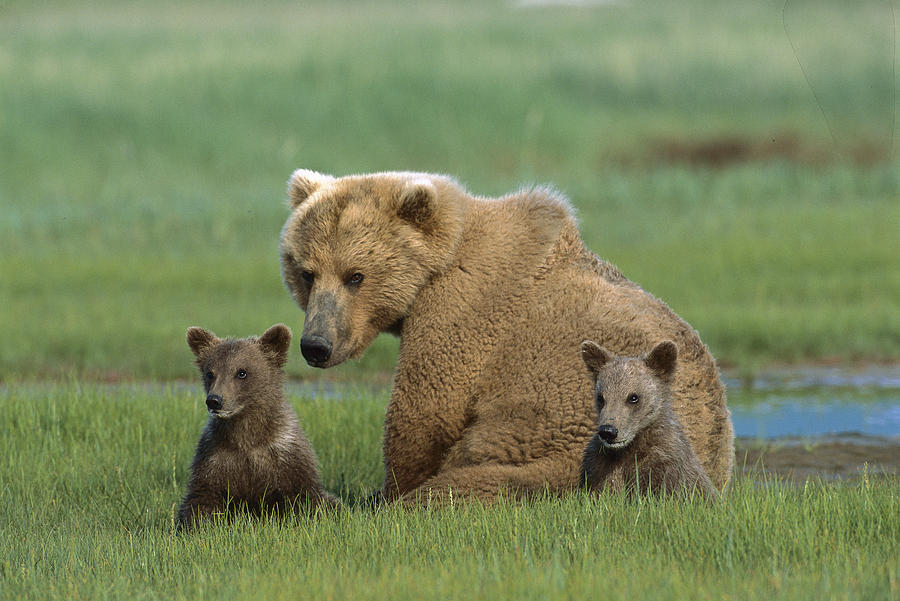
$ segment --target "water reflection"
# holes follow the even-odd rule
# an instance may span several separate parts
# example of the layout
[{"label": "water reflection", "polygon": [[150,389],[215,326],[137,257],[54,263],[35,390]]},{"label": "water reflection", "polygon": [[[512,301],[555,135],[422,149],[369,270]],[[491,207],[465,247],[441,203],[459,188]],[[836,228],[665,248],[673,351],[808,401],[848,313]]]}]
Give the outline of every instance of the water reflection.
[{"label": "water reflection", "polygon": [[855,370],[843,368],[799,368],[767,372],[748,383],[726,376],[726,381],[736,436],[763,439],[791,437],[813,437],[843,433],[853,433],[881,437],[900,437],[900,368],[879,366]]},{"label": "water reflection", "polygon": [[877,436],[900,436],[900,389],[874,396],[870,393],[827,390],[806,394],[799,394],[795,391],[775,392],[770,391],[760,394],[741,392],[729,396],[739,398],[730,403],[736,435],[740,437],[771,438],[796,437],[813,437],[823,435],[849,432]]}]

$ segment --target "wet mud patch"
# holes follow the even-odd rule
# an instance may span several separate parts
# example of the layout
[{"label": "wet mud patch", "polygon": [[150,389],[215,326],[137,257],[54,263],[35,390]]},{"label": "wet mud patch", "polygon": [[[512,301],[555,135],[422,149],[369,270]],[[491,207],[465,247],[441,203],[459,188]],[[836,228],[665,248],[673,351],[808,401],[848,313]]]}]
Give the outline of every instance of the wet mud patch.
[{"label": "wet mud patch", "polygon": [[736,438],[735,474],[750,477],[771,477],[792,483],[802,483],[811,477],[828,481],[857,480],[865,475],[872,477],[900,474],[900,437],[885,437],[849,433],[810,438],[790,437],[778,439],[763,440],[752,438]]}]

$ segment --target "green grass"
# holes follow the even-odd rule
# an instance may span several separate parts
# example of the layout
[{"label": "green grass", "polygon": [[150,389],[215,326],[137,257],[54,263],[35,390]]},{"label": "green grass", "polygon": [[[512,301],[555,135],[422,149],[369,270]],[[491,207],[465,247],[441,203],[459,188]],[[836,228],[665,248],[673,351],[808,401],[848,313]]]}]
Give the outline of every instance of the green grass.
[{"label": "green grass", "polygon": [[[0,458],[0,598],[352,599],[581,599],[600,594],[607,599],[888,599],[900,596],[900,523],[896,518],[900,481],[894,475],[837,486],[812,481],[805,488],[739,479],[722,503],[711,505],[584,494],[518,503],[502,501],[488,507],[468,502],[437,510],[404,510],[391,507],[373,513],[360,507],[309,522],[238,519],[231,524],[213,524],[192,536],[175,535],[172,514],[181,497],[194,444],[205,419],[199,385],[101,385],[70,381],[53,384],[12,384],[0,389]],[[378,449],[386,394],[349,390],[342,400],[312,400],[292,393],[291,398],[318,453],[327,486],[350,501],[379,485],[383,476]]]},{"label": "green grass", "polygon": [[[506,2],[399,3],[370,0],[339,2],[153,2],[0,0],[0,308],[0,598],[581,599],[895,599],[900,597],[898,500],[900,481],[894,476],[836,486],[811,481],[804,489],[741,478],[721,504],[710,506],[584,495],[494,505],[462,504],[436,511],[363,510],[303,523],[239,520],[186,537],[174,535],[172,518],[205,414],[184,332],[192,324],[226,335],[250,335],[282,320],[299,332],[303,318],[280,283],[277,252],[288,174],[300,166],[340,175],[396,168],[454,174],[477,195],[498,195],[531,183],[551,182],[573,199],[587,244],[690,321],[720,361],[750,371],[771,362],[900,360],[900,163],[891,127],[897,116],[889,2],[790,1],[736,2],[634,2],[608,7],[519,9]],[[380,432],[397,341],[382,336],[362,359],[327,374],[360,385],[337,400],[291,395],[321,462],[326,485],[351,503],[381,483]],[[697,160],[724,143],[740,154],[735,161]],[[294,354],[288,367],[292,377],[317,378]],[[102,385],[104,377],[147,383]]]},{"label": "green grass", "polygon": [[[390,169],[426,170],[454,174],[476,194],[498,195],[532,182],[552,182],[574,200],[588,245],[687,318],[723,363],[751,370],[771,362],[900,359],[900,201],[900,167],[890,129],[894,115],[889,3],[869,2],[867,11],[839,2],[817,3],[809,19],[807,4],[793,0],[785,17],[799,53],[796,57],[782,25],[783,1],[644,3],[588,8],[515,8],[509,3],[265,3],[7,2],[0,5],[0,332],[0,379],[80,374],[92,377],[173,378],[192,373],[183,330],[196,323],[227,335],[249,335],[281,320],[300,330],[302,315],[280,285],[277,240],[286,215],[284,181],[299,165],[337,174]],[[391,369],[397,342],[385,337],[358,363],[330,373],[346,380]],[[718,165],[681,160],[721,140],[734,141],[749,154],[736,162]],[[292,360],[291,375],[309,378],[315,374]],[[664,154],[675,143],[684,157]]]}]

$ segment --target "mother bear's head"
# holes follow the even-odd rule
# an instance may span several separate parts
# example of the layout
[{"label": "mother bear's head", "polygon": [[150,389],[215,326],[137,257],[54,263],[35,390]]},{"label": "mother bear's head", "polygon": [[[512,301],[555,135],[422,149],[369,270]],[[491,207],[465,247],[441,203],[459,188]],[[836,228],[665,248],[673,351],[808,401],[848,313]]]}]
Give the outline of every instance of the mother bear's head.
[{"label": "mother bear's head", "polygon": [[387,331],[398,334],[419,292],[434,275],[444,270],[451,262],[462,231],[461,199],[468,196],[451,178],[421,173],[391,172],[338,178],[303,169],[293,172],[288,184],[291,213],[281,232],[280,257],[282,278],[289,292],[306,314],[300,345],[303,356],[311,366],[326,368],[359,357],[380,332]]}]

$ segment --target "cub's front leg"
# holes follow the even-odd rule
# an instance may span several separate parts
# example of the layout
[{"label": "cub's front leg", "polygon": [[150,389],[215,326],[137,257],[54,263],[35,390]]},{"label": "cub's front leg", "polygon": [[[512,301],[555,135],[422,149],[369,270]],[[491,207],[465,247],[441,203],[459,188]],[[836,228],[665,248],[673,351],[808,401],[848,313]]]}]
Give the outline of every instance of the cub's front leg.
[{"label": "cub's front leg", "polygon": [[200,485],[189,489],[182,503],[176,518],[176,528],[180,531],[189,531],[195,528],[200,517],[223,512],[225,508],[222,494],[209,487]]}]

